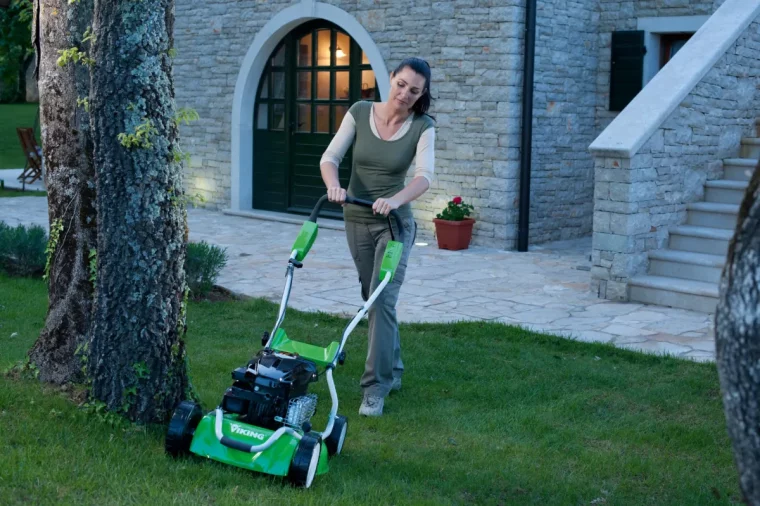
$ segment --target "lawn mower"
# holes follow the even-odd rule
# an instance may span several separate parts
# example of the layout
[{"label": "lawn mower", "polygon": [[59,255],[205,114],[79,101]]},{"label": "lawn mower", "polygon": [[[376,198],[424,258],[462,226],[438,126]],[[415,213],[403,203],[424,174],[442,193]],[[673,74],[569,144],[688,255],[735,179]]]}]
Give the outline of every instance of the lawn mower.
[{"label": "lawn mower", "polygon": [[[393,278],[403,252],[403,225],[397,213],[393,210],[387,220],[395,219],[399,236],[396,241],[391,225],[391,239],[387,244],[380,270],[380,284],[346,327],[339,342],[333,342],[325,348],[290,339],[281,325],[284,319],[295,269],[303,267],[303,261],[317,238],[317,217],[327,198],[326,194],[318,202],[295,240],[286,269],[286,282],[276,322],[271,332],[263,332],[262,348],[246,365],[232,371],[233,384],[226,390],[219,406],[204,415],[200,406],[194,402],[184,401],[175,409],[166,433],[165,450],[172,456],[194,454],[227,464],[271,475],[286,476],[295,486],[309,488],[315,477],[328,471],[328,457],[340,454],[346,437],[348,423],[346,417],[338,415],[338,399],[333,378],[333,370],[346,359],[344,347],[348,337],[382,291]],[[309,384],[318,381],[321,374],[326,377],[332,403],[325,429],[321,432],[314,431],[310,422],[317,408],[317,394],[307,392]],[[349,197],[345,203],[372,208],[372,202]]]}]

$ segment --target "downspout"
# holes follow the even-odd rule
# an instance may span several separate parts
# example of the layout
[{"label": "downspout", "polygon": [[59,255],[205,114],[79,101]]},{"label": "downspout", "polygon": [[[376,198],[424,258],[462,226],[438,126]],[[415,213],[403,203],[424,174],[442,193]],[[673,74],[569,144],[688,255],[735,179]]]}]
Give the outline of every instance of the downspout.
[{"label": "downspout", "polygon": [[524,56],[524,66],[522,104],[521,148],[519,210],[518,221],[518,252],[528,252],[529,228],[530,192],[532,133],[535,41],[537,0],[526,0],[526,6]]}]

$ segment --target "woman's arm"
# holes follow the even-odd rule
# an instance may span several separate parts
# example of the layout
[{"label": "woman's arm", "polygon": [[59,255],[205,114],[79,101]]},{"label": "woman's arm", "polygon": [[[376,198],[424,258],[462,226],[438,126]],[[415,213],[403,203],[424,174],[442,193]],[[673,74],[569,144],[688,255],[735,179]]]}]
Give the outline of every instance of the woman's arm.
[{"label": "woman's arm", "polygon": [[350,112],[347,112],[343,119],[339,128],[320,161],[320,172],[327,189],[328,198],[329,202],[344,203],[346,196],[346,190],[341,188],[338,173],[338,167],[348,149],[353,141],[356,132],[355,121]]}]

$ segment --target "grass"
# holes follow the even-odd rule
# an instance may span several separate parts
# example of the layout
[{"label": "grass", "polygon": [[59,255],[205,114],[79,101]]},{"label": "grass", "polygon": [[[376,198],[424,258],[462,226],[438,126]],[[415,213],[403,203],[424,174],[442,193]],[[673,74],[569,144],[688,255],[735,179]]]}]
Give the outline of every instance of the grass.
[{"label": "grass", "polygon": [[0,187],[0,198],[26,197],[37,196],[45,196],[46,192],[43,191],[29,190],[24,191],[15,189],[5,188]]},{"label": "grass", "polygon": [[[31,104],[0,104],[0,169],[16,169],[25,167],[25,160],[16,131],[16,127],[34,127],[35,119],[39,104],[33,103]],[[39,131],[34,132],[39,142]]]},{"label": "grass", "polygon": [[[349,429],[343,454],[331,462],[331,472],[317,478],[309,491],[294,490],[278,479],[196,458],[174,460],[163,454],[163,427],[114,428],[95,419],[50,388],[31,380],[0,379],[0,495],[6,504],[431,504],[599,504],[632,505],[737,504],[740,493],[723,415],[716,366],[641,354],[597,344],[579,343],[494,324],[472,322],[447,325],[431,324],[402,325],[401,331],[406,369],[403,390],[387,399],[385,416],[374,420],[357,416],[361,395],[358,385],[366,352],[366,325],[361,323],[348,343],[346,364],[335,372],[342,413],[349,416]],[[207,409],[216,406],[230,381],[230,371],[244,363],[259,346],[259,336],[272,325],[278,307],[265,301],[194,302],[189,305],[188,345],[192,380]],[[41,281],[0,277],[0,368],[22,359],[40,331],[46,312],[46,287]],[[307,314],[289,310],[284,326],[291,338],[324,344],[340,335],[346,320],[322,314]],[[316,390],[322,402],[314,428],[321,430],[329,402],[322,380]]]}]

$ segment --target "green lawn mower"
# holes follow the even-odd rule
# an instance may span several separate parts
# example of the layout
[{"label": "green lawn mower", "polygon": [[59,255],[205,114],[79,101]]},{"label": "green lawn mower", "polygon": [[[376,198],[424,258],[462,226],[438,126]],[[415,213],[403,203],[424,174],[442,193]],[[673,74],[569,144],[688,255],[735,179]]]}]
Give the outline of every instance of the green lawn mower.
[{"label": "green lawn mower", "polygon": [[[232,371],[233,384],[226,391],[219,406],[204,415],[199,404],[184,400],[174,411],[165,439],[165,449],[171,455],[178,456],[190,453],[231,465],[271,475],[286,476],[296,486],[310,488],[315,476],[328,472],[328,458],[341,453],[347,431],[347,418],[338,414],[338,399],[333,378],[333,369],[345,361],[344,347],[348,337],[382,291],[393,278],[403,252],[403,225],[395,210],[390,215],[396,220],[399,237],[396,241],[391,225],[392,240],[388,242],[380,271],[380,284],[345,329],[340,342],[333,342],[325,348],[289,339],[282,326],[292,285],[294,269],[303,267],[303,261],[317,237],[317,217],[322,206],[328,200],[326,195],[319,200],[295,241],[287,266],[285,287],[277,320],[271,333],[264,333],[262,340],[263,348],[244,366]],[[332,403],[326,427],[322,432],[312,430],[311,419],[317,407],[317,395],[308,391],[309,384],[317,381],[321,374],[326,377]],[[372,202],[347,197],[346,203],[372,207]]]}]

